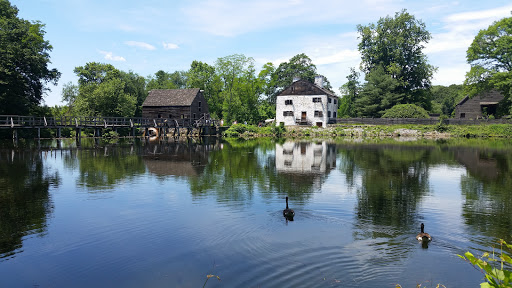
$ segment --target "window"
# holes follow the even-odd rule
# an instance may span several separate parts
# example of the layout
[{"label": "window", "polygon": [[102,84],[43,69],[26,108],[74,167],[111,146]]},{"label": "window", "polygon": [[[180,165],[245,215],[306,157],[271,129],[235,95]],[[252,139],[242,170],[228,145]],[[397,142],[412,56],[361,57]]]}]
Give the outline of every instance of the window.
[{"label": "window", "polygon": [[465,113],[460,113],[460,118],[465,118]]},{"label": "window", "polygon": [[336,118],[337,117],[336,112],[333,112],[333,118]]},{"label": "window", "polygon": [[193,113],[193,119],[196,119],[196,113]]},{"label": "window", "polygon": [[334,99],[334,104],[337,104],[337,99]]},{"label": "window", "polygon": [[169,114],[169,118],[172,118],[172,114]]},{"label": "window", "polygon": [[330,119],[331,115],[331,111],[328,111],[328,116]]},{"label": "window", "polygon": [[291,100],[285,100],[285,105],[292,105],[293,103],[293,101]]},{"label": "window", "polygon": [[198,102],[198,107],[201,107],[201,101]]},{"label": "window", "polygon": [[159,115],[158,113],[158,118],[162,118],[160,113]]},{"label": "window", "polygon": [[332,103],[332,98],[328,98],[328,103]]},{"label": "window", "polygon": [[181,119],[184,119],[185,118],[183,113],[182,115],[181,113]]},{"label": "window", "polygon": [[323,117],[323,111],[314,111],[314,117]]},{"label": "window", "polygon": [[313,100],[314,103],[321,103],[322,102],[320,97],[314,97]]},{"label": "window", "polygon": [[283,116],[293,116],[293,111],[283,111]]}]

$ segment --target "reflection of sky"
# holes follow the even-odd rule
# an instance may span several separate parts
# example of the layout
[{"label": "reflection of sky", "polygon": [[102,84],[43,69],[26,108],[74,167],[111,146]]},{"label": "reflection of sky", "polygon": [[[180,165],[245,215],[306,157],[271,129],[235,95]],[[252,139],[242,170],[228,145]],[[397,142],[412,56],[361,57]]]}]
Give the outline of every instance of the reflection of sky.
[{"label": "reflection of sky", "polygon": [[[393,287],[393,280],[405,287],[413,287],[416,281],[422,281],[430,276],[449,287],[475,282],[470,266],[454,255],[466,251],[470,241],[465,239],[462,215],[461,175],[466,175],[466,169],[460,166],[438,165],[429,167],[429,194],[421,197],[412,216],[418,225],[409,231],[397,231],[395,227],[380,227],[372,223],[357,223],[365,238],[354,239],[355,208],[358,203],[357,189],[362,188],[361,173],[356,173],[353,186],[348,184],[338,155],[336,168],[330,170],[306,199],[291,199],[290,205],[296,212],[295,222],[286,222],[282,215],[285,196],[256,185],[251,192],[242,189],[245,197],[235,200],[219,197],[213,189],[194,196],[186,177],[157,177],[147,172],[136,176],[123,178],[112,188],[106,190],[77,187],[80,168],[65,166],[58,151],[57,157],[47,157],[44,161],[45,169],[58,171],[61,182],[59,186],[50,188],[50,195],[55,208],[48,222],[48,229],[45,235],[24,240],[23,253],[19,253],[13,261],[0,262],[0,270],[7,275],[24,275],[16,284],[50,286],[97,287],[99,282],[102,287],[201,286],[204,282],[203,276],[210,272],[214,263],[216,267],[212,272],[224,279],[220,284],[211,279],[207,286],[242,287],[260,286],[265,287],[327,287],[333,283],[342,287]],[[427,251],[420,248],[414,237],[419,231],[419,221],[425,222],[427,231],[433,235],[434,241]],[[275,152],[256,149],[258,162],[262,164]],[[428,267],[415,267],[416,259],[423,259]],[[463,273],[463,280],[459,280],[458,272]]]}]

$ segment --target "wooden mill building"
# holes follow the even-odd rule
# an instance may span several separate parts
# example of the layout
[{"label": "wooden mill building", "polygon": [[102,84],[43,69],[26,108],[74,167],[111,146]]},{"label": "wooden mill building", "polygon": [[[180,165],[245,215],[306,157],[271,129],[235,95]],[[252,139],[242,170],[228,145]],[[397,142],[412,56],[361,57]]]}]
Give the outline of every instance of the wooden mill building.
[{"label": "wooden mill building", "polygon": [[158,118],[166,118],[174,120],[179,120],[183,119],[194,120],[202,118],[204,116],[208,117],[209,113],[208,105],[202,91],[198,88],[193,88],[191,89],[159,89],[149,91],[148,95],[142,106],[142,117],[155,119]]},{"label": "wooden mill building", "polygon": [[495,115],[500,101],[504,99],[504,96],[496,90],[490,90],[482,93],[471,98],[467,96],[458,103],[455,108],[455,118],[470,119],[480,119],[484,117],[484,116]]}]

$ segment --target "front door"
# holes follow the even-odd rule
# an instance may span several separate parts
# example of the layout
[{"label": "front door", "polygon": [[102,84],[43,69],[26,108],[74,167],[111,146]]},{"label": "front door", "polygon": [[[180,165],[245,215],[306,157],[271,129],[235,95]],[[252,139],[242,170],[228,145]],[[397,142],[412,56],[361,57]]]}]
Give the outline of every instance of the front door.
[{"label": "front door", "polygon": [[301,115],[301,122],[305,122],[306,120],[307,112],[305,112],[303,111]]}]

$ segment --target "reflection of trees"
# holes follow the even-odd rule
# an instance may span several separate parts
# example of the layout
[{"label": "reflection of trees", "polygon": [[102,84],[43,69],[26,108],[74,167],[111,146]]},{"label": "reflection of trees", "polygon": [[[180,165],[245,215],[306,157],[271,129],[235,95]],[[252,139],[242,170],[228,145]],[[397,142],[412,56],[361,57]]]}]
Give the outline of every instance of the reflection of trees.
[{"label": "reflection of trees", "polygon": [[317,175],[313,175],[294,173],[277,173],[275,158],[275,141],[268,139],[259,139],[248,141],[233,141],[224,144],[224,149],[209,153],[209,161],[201,175],[189,179],[193,196],[215,194],[219,202],[232,201],[239,204],[243,204],[250,200],[257,190],[265,198],[272,198],[277,194],[284,197],[286,195],[295,200],[303,200],[309,198],[321,180]]},{"label": "reflection of trees", "polygon": [[416,149],[408,147],[394,146],[375,147],[359,145],[348,148],[339,148],[342,159],[341,168],[347,178],[347,183],[354,185],[359,178],[361,185],[358,189],[358,202],[356,210],[360,225],[374,224],[380,226],[386,226],[401,230],[410,229],[417,216],[415,215],[418,202],[429,190],[428,179],[428,162],[430,151],[425,149]]},{"label": "reflection of trees", "polygon": [[508,151],[501,152],[495,151],[486,151],[482,149],[470,149],[469,148],[460,151],[457,155],[457,159],[466,166],[468,174],[461,177],[461,191],[466,200],[463,204],[463,214],[466,224],[486,235],[497,238],[502,238],[508,241],[512,241],[512,194],[510,188],[512,185],[512,154]]},{"label": "reflection of trees", "polygon": [[53,210],[53,205],[49,195],[49,189],[50,185],[59,185],[59,178],[56,172],[53,176],[44,168],[42,159],[40,154],[10,152],[2,151],[0,159],[0,258],[12,256],[16,250],[22,248],[22,238],[32,234],[40,234],[46,231],[46,223],[47,219]]},{"label": "reflection of trees", "polygon": [[79,174],[77,182],[78,186],[85,186],[91,188],[113,188],[120,180],[132,178],[137,175],[145,173],[145,167],[141,156],[130,147],[105,147],[100,149],[84,150],[71,150],[71,153],[64,155],[64,163],[69,168],[78,168]]}]

